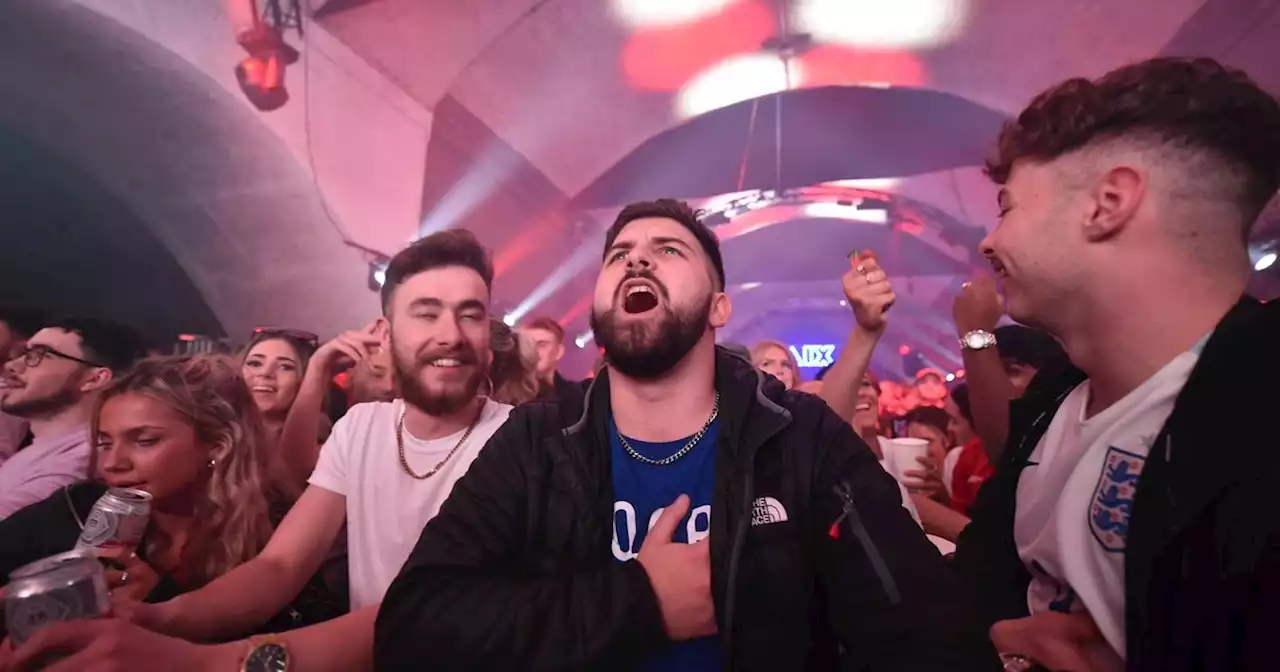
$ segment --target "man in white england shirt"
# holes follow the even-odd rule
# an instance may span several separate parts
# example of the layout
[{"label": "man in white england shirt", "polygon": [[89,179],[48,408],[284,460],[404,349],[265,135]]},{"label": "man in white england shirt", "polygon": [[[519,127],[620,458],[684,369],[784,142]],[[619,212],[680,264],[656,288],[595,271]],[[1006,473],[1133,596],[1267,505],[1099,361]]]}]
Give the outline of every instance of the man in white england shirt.
[{"label": "man in white england shirt", "polygon": [[[212,646],[199,646],[108,620],[67,624],[41,633],[16,654],[25,661],[50,650],[76,650],[86,665],[108,659],[125,665],[145,659],[153,669],[226,670],[312,672],[369,669],[372,665],[373,626],[379,603],[424,529],[492,433],[505,421],[511,407],[478,395],[491,361],[489,315],[492,266],[487,254],[468,230],[451,230],[424,237],[396,255],[389,264],[382,294],[384,318],[382,328],[348,333],[334,342],[346,357],[360,362],[373,344],[390,347],[403,400],[359,404],[338,422],[321,452],[309,485],[260,555],[203,588],[158,605],[140,605],[125,613],[135,624],[192,641],[217,641],[249,632],[293,599],[326,557],[345,521],[347,528],[351,613],[331,621],[272,637],[259,637]],[[125,641],[104,654],[105,641]],[[389,334],[389,343],[380,343],[378,333]],[[68,669],[82,669],[67,661]]]},{"label": "man in white england shirt", "polygon": [[[1077,369],[1040,375],[1013,409],[1007,455],[974,504],[973,521],[960,537],[955,567],[985,603],[994,641],[1012,670],[1034,663],[1056,670],[1260,669],[1265,623],[1275,623],[1275,600],[1248,594],[1275,583],[1280,566],[1249,538],[1276,541],[1272,531],[1236,514],[1272,486],[1216,474],[1236,443],[1220,434],[1215,397],[1230,398],[1238,385],[1212,378],[1236,366],[1232,356],[1253,356],[1251,339],[1276,324],[1275,310],[1243,297],[1250,268],[1245,241],[1250,227],[1280,182],[1280,104],[1245,76],[1209,60],[1158,59],[1121,68],[1095,81],[1071,80],[1040,95],[1002,134],[988,173],[1000,186],[1001,222],[981,245],[1004,288],[1009,314],[1017,321],[1043,329],[1060,339]],[[1260,348],[1257,366],[1270,372],[1277,358]],[[1269,471],[1263,456],[1239,467]],[[1202,353],[1215,362],[1198,368]]]}]

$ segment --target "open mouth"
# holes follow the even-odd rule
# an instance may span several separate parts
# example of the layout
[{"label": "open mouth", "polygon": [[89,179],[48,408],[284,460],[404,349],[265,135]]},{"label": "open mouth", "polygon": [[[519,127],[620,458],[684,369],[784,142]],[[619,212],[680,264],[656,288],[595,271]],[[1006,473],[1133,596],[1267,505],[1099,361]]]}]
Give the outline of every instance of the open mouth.
[{"label": "open mouth", "polygon": [[989,261],[996,276],[1002,278],[1007,277],[1007,271],[1003,264],[997,259],[993,257]]},{"label": "open mouth", "polygon": [[625,289],[622,306],[625,313],[632,314],[640,314],[650,311],[658,306],[658,297],[656,292],[652,287],[645,284],[634,284]]},{"label": "open mouth", "polygon": [[272,394],[276,392],[276,388],[263,386],[255,386],[250,390],[254,393]]}]

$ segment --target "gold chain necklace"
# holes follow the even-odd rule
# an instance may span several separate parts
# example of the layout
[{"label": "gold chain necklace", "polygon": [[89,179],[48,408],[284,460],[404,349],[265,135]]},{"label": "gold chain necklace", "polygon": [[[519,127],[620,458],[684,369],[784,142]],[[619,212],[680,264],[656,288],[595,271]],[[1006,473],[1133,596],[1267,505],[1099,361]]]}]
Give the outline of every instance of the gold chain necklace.
[{"label": "gold chain necklace", "polygon": [[434,467],[427,472],[421,475],[414,472],[408,463],[403,438],[405,412],[403,408],[397,424],[396,437],[400,464],[405,473],[416,480],[425,480],[436,474],[454,455],[469,437],[477,425],[483,413],[485,404],[482,404],[480,410],[463,435],[445,457]]}]

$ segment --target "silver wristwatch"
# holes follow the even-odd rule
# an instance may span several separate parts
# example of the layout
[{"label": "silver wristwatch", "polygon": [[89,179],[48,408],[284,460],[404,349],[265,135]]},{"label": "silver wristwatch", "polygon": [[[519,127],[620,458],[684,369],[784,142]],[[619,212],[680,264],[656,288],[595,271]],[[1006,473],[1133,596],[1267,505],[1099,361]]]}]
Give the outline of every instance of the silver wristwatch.
[{"label": "silver wristwatch", "polygon": [[963,349],[977,351],[984,350],[995,346],[997,343],[996,337],[993,333],[983,330],[975,330],[967,333],[959,340],[960,344]]}]

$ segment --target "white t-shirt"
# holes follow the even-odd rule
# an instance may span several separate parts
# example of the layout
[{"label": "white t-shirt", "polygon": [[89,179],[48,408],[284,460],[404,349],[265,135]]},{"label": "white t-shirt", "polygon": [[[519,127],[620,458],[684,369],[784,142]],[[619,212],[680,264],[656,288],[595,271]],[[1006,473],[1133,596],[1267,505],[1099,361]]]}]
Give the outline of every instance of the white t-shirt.
[{"label": "white t-shirt", "polygon": [[1068,395],[1029,459],[1018,484],[1014,535],[1020,557],[1033,577],[1027,593],[1030,613],[1087,611],[1111,646],[1122,659],[1125,655],[1124,553],[1130,512],[1139,477],[1148,452],[1172,410],[1175,401],[1199,356],[1199,346],[1181,354],[1133,391],[1092,418],[1084,418],[1090,387],[1087,380]]},{"label": "white t-shirt", "polygon": [[[309,483],[346,497],[346,505],[350,598],[352,610],[378,604],[412,551],[426,523],[436,515],[453,488],[494,432],[504,423],[513,407],[487,399],[475,429],[459,449],[436,474],[425,480],[414,479],[403,471],[394,434],[405,405],[402,400],[357,404],[337,423],[322,449]],[[411,469],[421,475],[437,465],[461,439],[465,431],[427,442],[414,437],[404,430],[405,455]]]}]

